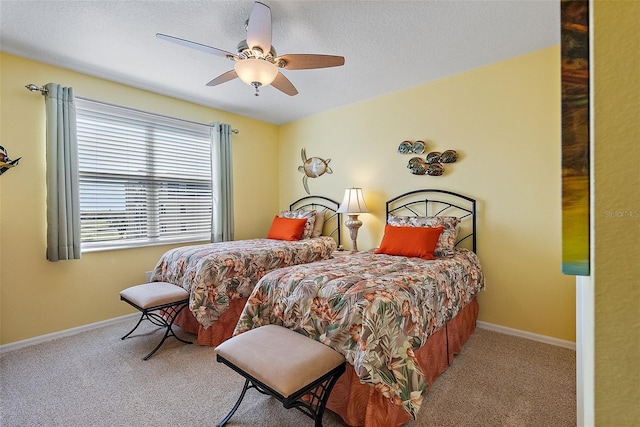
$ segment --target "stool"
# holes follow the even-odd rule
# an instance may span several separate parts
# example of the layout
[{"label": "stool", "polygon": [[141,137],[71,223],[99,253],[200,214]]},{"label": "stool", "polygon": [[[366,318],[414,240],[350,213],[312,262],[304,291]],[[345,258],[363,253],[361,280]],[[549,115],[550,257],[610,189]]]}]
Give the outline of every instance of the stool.
[{"label": "stool", "polygon": [[238,400],[230,411],[217,426],[223,427],[237,410],[247,390],[252,387],[264,394],[274,396],[288,409],[294,407],[315,420],[315,427],[322,427],[322,419],[327,400],[336,381],[345,370],[345,360],[343,356],[326,345],[284,327],[273,325],[267,325],[243,333],[233,337],[216,347],[217,361],[227,365],[245,378],[245,383]]},{"label": "stool", "polygon": [[[184,343],[191,344],[191,342],[182,339],[174,334],[172,327],[176,317],[189,303],[189,293],[181,287],[170,283],[162,282],[153,282],[130,287],[120,292],[120,299],[126,302],[142,312],[141,316],[134,328],[128,333],[121,338],[123,340],[136,330],[143,320],[146,319],[158,326],[166,328],[164,336],[158,345],[148,354],[142,359],[146,361],[159,349],[167,338],[171,336]],[[154,313],[155,311],[163,310],[163,314]]]}]

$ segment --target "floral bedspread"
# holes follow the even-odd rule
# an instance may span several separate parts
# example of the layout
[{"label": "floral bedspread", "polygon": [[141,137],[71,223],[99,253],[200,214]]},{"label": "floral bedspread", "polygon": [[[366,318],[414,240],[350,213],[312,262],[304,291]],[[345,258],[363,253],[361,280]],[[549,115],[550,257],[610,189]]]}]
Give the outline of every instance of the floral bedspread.
[{"label": "floral bedspread", "polygon": [[155,267],[151,280],[173,283],[190,292],[189,308],[200,324],[207,328],[214,323],[229,305],[230,299],[245,297],[249,295],[258,281],[269,271],[283,267],[328,259],[338,245],[332,237],[319,237],[297,241],[287,241],[268,239],[242,240],[181,247],[167,251],[161,258]]},{"label": "floral bedspread", "polygon": [[348,362],[353,365],[362,383],[369,383],[396,404],[401,405],[415,418],[422,401],[422,394],[428,385],[415,358],[414,350],[419,349],[430,335],[441,328],[451,319],[484,288],[484,276],[476,255],[467,249],[457,249],[453,256],[429,261],[421,259],[377,254],[369,251],[310,264],[281,269],[265,275],[252,292],[233,335],[267,324],[278,324],[297,331],[328,345],[345,356]]}]

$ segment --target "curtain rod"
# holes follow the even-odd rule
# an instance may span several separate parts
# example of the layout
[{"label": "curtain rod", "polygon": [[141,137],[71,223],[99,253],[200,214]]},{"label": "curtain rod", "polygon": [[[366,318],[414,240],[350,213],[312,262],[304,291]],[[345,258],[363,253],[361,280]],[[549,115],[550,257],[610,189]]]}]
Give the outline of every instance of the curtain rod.
[{"label": "curtain rod", "polygon": [[[90,102],[102,104],[119,108],[124,108],[138,112],[145,113],[149,113],[149,112],[128,107],[124,107],[119,105],[87,98],[78,96],[75,96],[75,98]],[[49,91],[44,87],[39,87],[34,84],[29,84],[25,86],[29,91],[34,92],[41,92],[42,95],[46,95]],[[158,116],[171,119],[174,119],[198,125],[211,126],[210,124],[202,123],[184,119],[173,117],[155,113],[150,113]],[[239,129],[231,129],[231,133],[237,134],[239,133]]]}]

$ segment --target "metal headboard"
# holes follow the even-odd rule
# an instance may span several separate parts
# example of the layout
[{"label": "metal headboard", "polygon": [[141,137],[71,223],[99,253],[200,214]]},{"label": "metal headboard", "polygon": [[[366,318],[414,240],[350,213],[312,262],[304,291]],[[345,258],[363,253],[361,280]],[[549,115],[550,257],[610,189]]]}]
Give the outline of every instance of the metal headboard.
[{"label": "metal headboard", "polygon": [[477,235],[476,222],[476,200],[467,196],[457,193],[445,190],[435,189],[421,189],[408,192],[395,197],[386,202],[386,220],[392,214],[398,216],[455,216],[461,218],[456,246],[458,246],[464,241],[471,240],[471,249],[476,253],[476,239]]},{"label": "metal headboard", "polygon": [[341,214],[336,212],[340,205],[339,202],[323,196],[312,196],[303,197],[290,204],[289,210],[315,210],[320,214],[324,213],[325,217],[323,235],[333,237],[337,242],[339,247],[341,244]]}]

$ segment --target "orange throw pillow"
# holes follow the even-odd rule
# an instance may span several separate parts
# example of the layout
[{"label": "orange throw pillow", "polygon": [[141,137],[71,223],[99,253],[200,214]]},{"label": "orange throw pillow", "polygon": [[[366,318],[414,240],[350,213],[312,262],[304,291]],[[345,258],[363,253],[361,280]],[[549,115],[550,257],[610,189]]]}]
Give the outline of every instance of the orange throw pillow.
[{"label": "orange throw pillow", "polygon": [[269,232],[267,238],[270,239],[284,240],[293,241],[300,240],[306,224],[307,222],[307,218],[288,218],[280,217],[276,215],[273,221]]},{"label": "orange throw pillow", "polygon": [[411,257],[419,257],[423,259],[430,260],[435,259],[434,252],[439,237],[443,230],[442,226],[433,228],[423,227],[396,226],[386,225],[383,238],[379,248],[375,250],[375,253],[380,254],[397,255]]}]

